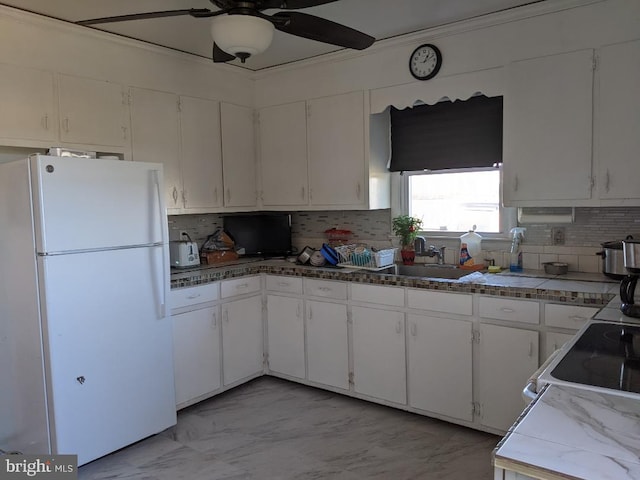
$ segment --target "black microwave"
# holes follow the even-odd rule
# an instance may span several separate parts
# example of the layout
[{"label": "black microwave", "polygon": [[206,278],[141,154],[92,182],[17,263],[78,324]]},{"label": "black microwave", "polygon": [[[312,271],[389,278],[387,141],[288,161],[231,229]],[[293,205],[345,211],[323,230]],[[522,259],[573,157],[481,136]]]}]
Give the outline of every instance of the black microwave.
[{"label": "black microwave", "polygon": [[292,251],[291,230],[291,215],[286,213],[269,212],[267,213],[245,214],[228,215],[223,217],[223,229],[234,241],[236,249],[244,248],[244,256],[278,257],[291,255]]}]

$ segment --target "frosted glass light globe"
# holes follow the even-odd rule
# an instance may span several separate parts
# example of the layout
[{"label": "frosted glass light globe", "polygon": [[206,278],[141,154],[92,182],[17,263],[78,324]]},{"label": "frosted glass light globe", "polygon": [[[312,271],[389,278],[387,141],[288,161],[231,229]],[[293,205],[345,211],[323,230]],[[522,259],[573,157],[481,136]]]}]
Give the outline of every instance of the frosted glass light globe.
[{"label": "frosted glass light globe", "polygon": [[261,53],[267,49],[272,42],[274,30],[274,25],[269,21],[259,17],[248,15],[236,14],[238,15],[223,15],[212,18],[211,27],[211,34],[214,41],[219,48],[228,53],[237,56],[241,58],[243,54],[253,55]]}]

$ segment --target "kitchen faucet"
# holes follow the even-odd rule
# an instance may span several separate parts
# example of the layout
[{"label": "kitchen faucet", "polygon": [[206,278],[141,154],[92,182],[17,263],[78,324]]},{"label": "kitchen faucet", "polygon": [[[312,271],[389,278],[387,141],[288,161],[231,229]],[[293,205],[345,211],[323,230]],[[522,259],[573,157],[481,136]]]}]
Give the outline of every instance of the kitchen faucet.
[{"label": "kitchen faucet", "polygon": [[421,236],[417,236],[414,242],[414,247],[416,256],[420,256],[437,257],[437,262],[440,266],[444,264],[445,246],[443,246],[438,248],[431,244],[426,250],[426,242],[425,238]]}]

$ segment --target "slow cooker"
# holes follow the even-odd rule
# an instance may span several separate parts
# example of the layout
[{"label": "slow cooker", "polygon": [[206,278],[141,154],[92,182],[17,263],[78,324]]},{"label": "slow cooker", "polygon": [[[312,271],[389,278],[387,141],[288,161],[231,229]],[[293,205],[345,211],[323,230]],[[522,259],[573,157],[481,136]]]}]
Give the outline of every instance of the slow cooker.
[{"label": "slow cooker", "polygon": [[[602,243],[603,250],[595,254],[602,257],[602,272],[607,276],[614,279],[623,279],[628,273],[624,266],[623,240],[615,240]],[[633,240],[632,236],[628,235],[625,240]]]}]

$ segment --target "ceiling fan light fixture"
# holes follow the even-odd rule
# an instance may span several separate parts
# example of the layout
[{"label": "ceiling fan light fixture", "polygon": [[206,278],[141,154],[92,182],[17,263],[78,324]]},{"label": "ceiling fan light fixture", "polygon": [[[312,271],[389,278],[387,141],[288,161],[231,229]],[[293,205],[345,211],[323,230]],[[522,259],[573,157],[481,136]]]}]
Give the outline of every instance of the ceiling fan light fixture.
[{"label": "ceiling fan light fixture", "polygon": [[213,17],[211,24],[211,35],[216,45],[225,52],[236,56],[243,61],[249,56],[258,54],[264,52],[272,42],[274,30],[274,26],[270,21],[256,16],[240,14],[234,15],[224,15]]}]

